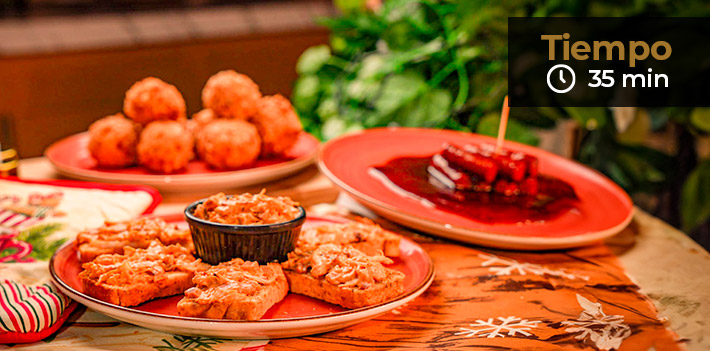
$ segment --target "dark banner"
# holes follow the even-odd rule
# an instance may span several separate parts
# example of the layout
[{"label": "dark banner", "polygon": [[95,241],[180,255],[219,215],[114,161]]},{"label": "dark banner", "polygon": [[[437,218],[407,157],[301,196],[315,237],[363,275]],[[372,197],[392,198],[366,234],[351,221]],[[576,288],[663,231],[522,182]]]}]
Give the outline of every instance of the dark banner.
[{"label": "dark banner", "polygon": [[584,107],[599,106],[613,106],[617,107],[710,106],[710,19],[704,18],[509,18],[509,81],[510,107],[568,106]]}]

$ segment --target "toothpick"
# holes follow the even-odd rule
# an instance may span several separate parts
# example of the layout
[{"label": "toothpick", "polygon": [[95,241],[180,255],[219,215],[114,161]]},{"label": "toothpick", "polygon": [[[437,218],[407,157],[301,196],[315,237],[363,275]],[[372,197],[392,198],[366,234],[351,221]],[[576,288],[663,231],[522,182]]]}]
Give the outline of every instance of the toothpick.
[{"label": "toothpick", "polygon": [[504,100],[501,117],[499,127],[495,152],[499,154],[503,151],[502,150],[503,144],[507,127],[508,118],[509,112],[508,100],[508,96],[506,95]]}]

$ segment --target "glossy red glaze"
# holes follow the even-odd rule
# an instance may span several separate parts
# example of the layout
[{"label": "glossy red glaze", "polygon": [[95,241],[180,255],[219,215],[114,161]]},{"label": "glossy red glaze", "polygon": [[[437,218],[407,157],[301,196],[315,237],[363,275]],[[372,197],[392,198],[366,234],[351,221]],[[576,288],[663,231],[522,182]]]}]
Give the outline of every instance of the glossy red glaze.
[{"label": "glossy red glaze", "polygon": [[374,167],[381,172],[393,183],[401,189],[431,202],[439,209],[470,218],[474,220],[490,224],[550,220],[574,208],[577,199],[569,185],[559,179],[548,177],[540,177],[536,180],[542,190],[539,194],[550,199],[541,201],[538,197],[520,195],[516,196],[507,196],[503,194],[514,189],[520,189],[518,184],[505,180],[498,180],[495,184],[496,189],[490,192],[461,191],[434,186],[430,181],[427,171],[431,157],[405,157],[391,160],[386,165]]},{"label": "glossy red glaze", "polygon": [[518,151],[537,158],[540,175],[552,175],[563,180],[572,186],[579,200],[571,210],[546,220],[527,222],[490,223],[425,205],[421,202],[401,195],[370,174],[370,168],[386,164],[397,157],[428,157],[440,151],[444,144],[449,143],[457,145],[474,144],[495,144],[495,139],[480,135],[453,131],[411,128],[382,128],[342,137],[326,144],[320,154],[319,163],[322,170],[339,186],[369,206],[383,208],[443,225],[448,225],[473,231],[511,236],[557,238],[570,237],[611,230],[627,221],[633,209],[632,200],[620,187],[598,172],[580,164],[537,148],[507,141],[503,147],[514,152]]}]

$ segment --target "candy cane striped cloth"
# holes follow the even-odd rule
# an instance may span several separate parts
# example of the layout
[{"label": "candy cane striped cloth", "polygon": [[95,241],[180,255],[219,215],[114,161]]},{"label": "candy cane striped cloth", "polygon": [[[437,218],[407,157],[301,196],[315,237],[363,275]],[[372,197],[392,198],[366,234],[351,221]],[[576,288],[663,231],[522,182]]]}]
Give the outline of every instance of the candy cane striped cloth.
[{"label": "candy cane striped cloth", "polygon": [[[0,343],[22,343],[40,340],[54,333],[73,310],[76,304],[62,294],[51,284],[28,286],[5,279],[0,281]],[[15,229],[26,228],[41,221],[48,209],[41,207],[31,214],[21,213],[7,209],[0,209],[0,228]],[[0,248],[13,243],[18,250],[13,256],[22,257],[27,253],[21,250],[31,250],[31,245],[18,241],[12,241],[12,235],[0,235]]]},{"label": "candy cane striped cloth", "polygon": [[74,307],[75,303],[62,294],[52,284],[46,284],[34,286],[28,286],[5,279],[0,281],[0,343],[21,342],[26,338],[41,335],[48,336],[60,326]]},{"label": "candy cane striped cloth", "polygon": [[0,226],[12,228],[18,228],[21,226],[26,228],[40,221],[46,210],[41,210],[31,216],[24,214],[5,209],[0,209]]}]

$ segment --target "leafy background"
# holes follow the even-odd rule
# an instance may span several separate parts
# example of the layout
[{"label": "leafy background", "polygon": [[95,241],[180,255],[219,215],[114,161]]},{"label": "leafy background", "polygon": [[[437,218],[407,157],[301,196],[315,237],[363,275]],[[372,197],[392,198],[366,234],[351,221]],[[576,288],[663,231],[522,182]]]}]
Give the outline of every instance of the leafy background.
[{"label": "leafy background", "polygon": [[[571,1],[558,0],[540,1],[475,1],[413,0],[333,0],[341,15],[319,21],[331,31],[330,44],[312,47],[303,53],[296,67],[299,77],[294,86],[292,100],[307,130],[325,141],[351,131],[390,125],[444,128],[496,135],[499,110],[508,87],[507,17],[512,16],[710,16],[710,3],[695,0]],[[540,141],[532,128],[552,128],[562,119],[573,119],[580,128],[574,146],[576,159],[604,173],[629,192],[638,205],[689,233],[705,247],[710,249],[710,158],[697,156],[696,143],[710,134],[710,108],[621,109],[556,107],[552,108],[512,108],[506,138],[533,145]],[[652,135],[663,135],[662,143],[651,143]],[[626,114],[628,123],[618,123]]]}]

